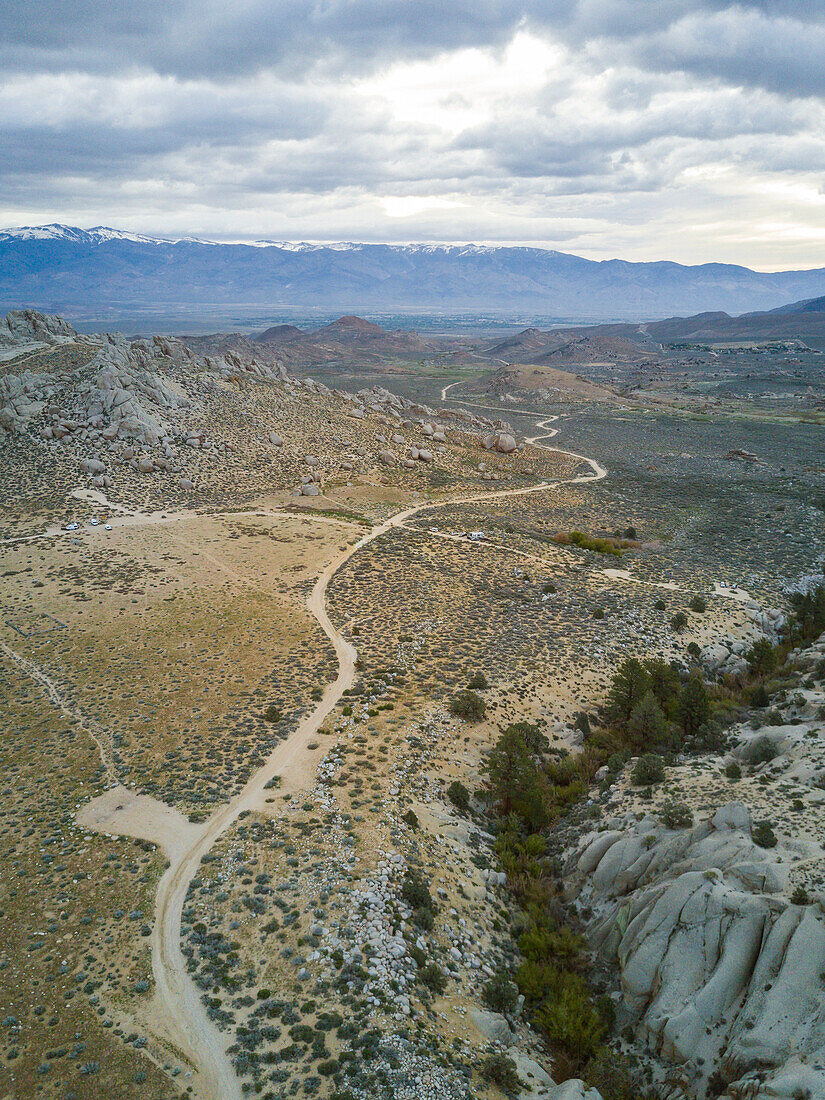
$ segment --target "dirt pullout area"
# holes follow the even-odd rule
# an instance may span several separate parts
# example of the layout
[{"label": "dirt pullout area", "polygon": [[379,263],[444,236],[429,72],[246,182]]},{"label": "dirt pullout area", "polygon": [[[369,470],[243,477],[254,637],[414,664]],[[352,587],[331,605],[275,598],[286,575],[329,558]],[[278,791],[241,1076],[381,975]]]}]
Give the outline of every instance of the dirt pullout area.
[{"label": "dirt pullout area", "polygon": [[84,805],[76,815],[76,822],[82,828],[95,832],[136,837],[157,844],[171,861],[177,859],[191,846],[203,829],[189,822],[187,818],[172,807],[151,797],[118,785],[108,789],[96,798]]}]

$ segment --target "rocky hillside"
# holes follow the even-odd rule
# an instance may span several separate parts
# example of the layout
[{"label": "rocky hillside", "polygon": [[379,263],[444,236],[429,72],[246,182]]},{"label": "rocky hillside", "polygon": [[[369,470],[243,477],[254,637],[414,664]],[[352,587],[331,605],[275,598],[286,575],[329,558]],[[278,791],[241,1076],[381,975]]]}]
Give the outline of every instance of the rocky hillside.
[{"label": "rocky hillside", "polygon": [[10,499],[19,501],[24,511],[54,513],[79,483],[125,509],[212,505],[230,497],[233,504],[265,492],[290,492],[305,496],[323,495],[325,484],[359,477],[424,489],[438,470],[441,477],[455,477],[466,468],[467,449],[477,452],[474,478],[481,482],[508,476],[503,457],[517,449],[508,425],[458,410],[439,414],[378,387],[352,394],[288,376],[282,361],[232,353],[199,356],[177,339],[129,339],[116,335],[81,336],[59,318],[28,311],[14,311],[0,325],[0,445],[3,455],[1,482]]},{"label": "rocky hillside", "polygon": [[412,331],[389,331],[360,317],[349,315],[317,328],[304,330],[292,325],[273,326],[252,337],[237,333],[186,336],[182,339],[195,354],[220,355],[231,352],[269,362],[276,360],[284,363],[289,371],[323,369],[339,372],[351,371],[359,373],[374,371],[390,373],[428,359],[438,359],[447,356],[465,361],[466,341],[425,338]]},{"label": "rocky hillside", "polygon": [[607,807],[597,830],[583,833],[568,851],[565,877],[569,894],[598,956],[618,971],[617,1022],[653,1055],[663,1095],[739,1098],[761,1096],[794,1100],[825,1095],[825,848],[823,842],[825,819],[825,640],[791,655],[792,676],[771,695],[771,708],[752,711],[750,720],[735,727],[723,753],[678,759],[662,783],[645,792],[633,783],[631,764],[593,796]]}]

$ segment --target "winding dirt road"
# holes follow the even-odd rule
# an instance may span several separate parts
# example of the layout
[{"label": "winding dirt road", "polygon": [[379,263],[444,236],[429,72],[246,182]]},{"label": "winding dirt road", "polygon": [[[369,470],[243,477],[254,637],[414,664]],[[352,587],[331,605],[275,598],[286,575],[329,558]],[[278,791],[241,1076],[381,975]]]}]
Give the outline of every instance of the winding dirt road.
[{"label": "winding dirt road", "polygon": [[[159,883],[151,945],[155,990],[151,1008],[153,1030],[158,1038],[169,1042],[192,1068],[194,1093],[201,1100],[242,1100],[242,1092],[227,1051],[228,1041],[208,1016],[197,986],[188,974],[181,948],[181,916],[189,886],[204,856],[241,813],[262,806],[266,785],[272,777],[312,766],[313,755],[306,747],[355,678],[356,650],[331,623],[326,608],[326,593],[330,580],[355,553],[393,529],[401,527],[414,515],[456,504],[473,503],[527,495],[565,484],[591,482],[606,477],[606,470],[594,459],[537,442],[558,433],[548,425],[558,417],[552,416],[538,420],[537,426],[548,430],[527,440],[530,445],[574,458],[590,467],[590,471],[572,478],[514,489],[501,489],[415,505],[393,515],[336,556],[319,574],[306,605],[334,646],[338,662],[338,678],[327,687],[319,704],[285,741],[281,742],[233,800],[216,811],[207,822],[187,833],[187,842],[172,844],[160,837],[153,838],[164,848],[171,862]],[[119,830],[117,798],[110,798],[111,812],[92,821],[91,814],[84,814],[87,826],[111,832],[129,832],[128,825]]]}]

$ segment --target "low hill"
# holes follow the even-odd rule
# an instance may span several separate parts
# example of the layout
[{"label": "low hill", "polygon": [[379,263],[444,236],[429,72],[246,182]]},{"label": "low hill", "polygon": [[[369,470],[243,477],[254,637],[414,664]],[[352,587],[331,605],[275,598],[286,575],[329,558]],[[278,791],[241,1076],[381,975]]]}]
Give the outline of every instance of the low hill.
[{"label": "low hill", "polygon": [[[594,346],[622,348],[628,353],[635,346],[637,354],[654,350],[657,344],[768,342],[776,340],[800,340],[818,347],[825,341],[825,296],[793,302],[772,310],[747,313],[735,316],[723,311],[707,311],[690,316],[650,321],[641,325],[624,323],[558,330],[537,334],[535,329],[524,347],[554,349],[586,336]],[[517,361],[529,361],[516,349]]]},{"label": "low hill", "polygon": [[358,316],[347,315],[315,329],[306,330],[287,324],[273,326],[253,338],[237,333],[184,337],[186,344],[199,354],[253,354],[267,361],[277,358],[298,372],[325,369],[344,372],[357,367],[357,373],[379,372],[407,367],[424,359],[451,354],[453,349],[450,340],[426,339],[412,331],[388,331],[376,324]]},{"label": "low hill", "polygon": [[825,296],[792,303],[788,305],[780,307],[769,312],[775,314],[802,313],[825,313]]},{"label": "low hill", "polygon": [[[613,334],[608,330],[601,327],[593,329],[555,330],[544,332],[534,328],[528,329],[487,349],[488,356],[501,358],[510,363],[534,364],[555,367],[617,361],[635,361],[648,357],[651,353],[630,335]],[[627,328],[634,334],[634,326],[617,326],[622,329]]]},{"label": "low hill", "polygon": [[251,338],[259,343],[280,343],[290,340],[303,334],[301,329],[291,324],[282,324],[268,328],[263,332]]}]

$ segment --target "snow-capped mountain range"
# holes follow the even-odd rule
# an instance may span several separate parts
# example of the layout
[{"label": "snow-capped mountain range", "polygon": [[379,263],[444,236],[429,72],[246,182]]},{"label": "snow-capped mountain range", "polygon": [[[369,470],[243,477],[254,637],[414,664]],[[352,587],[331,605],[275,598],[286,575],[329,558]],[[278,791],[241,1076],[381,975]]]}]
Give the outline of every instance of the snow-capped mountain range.
[{"label": "snow-capped mountain range", "polygon": [[203,306],[267,306],[297,309],[427,311],[527,312],[570,319],[647,319],[720,310],[735,313],[775,308],[790,301],[825,295],[825,269],[767,273],[729,264],[682,265],[668,261],[636,263],[619,260],[596,261],[542,248],[459,244],[398,244],[282,242],[275,241],[221,242],[190,237],[164,238],[100,226],[88,229],[58,224],[0,229],[0,308],[29,307],[68,312],[109,307],[147,309],[163,307],[194,311]]},{"label": "snow-capped mountain range", "polygon": [[[57,223],[41,226],[27,226],[11,227],[0,230],[0,241],[8,240],[33,241],[37,240],[66,241],[84,244],[98,244],[117,240],[160,245],[177,244],[183,242],[214,246],[237,245],[259,248],[271,247],[293,252],[314,251],[325,249],[336,251],[357,251],[368,246],[355,242],[293,242],[263,239],[250,241],[244,240],[220,241],[193,236],[175,237],[163,237],[136,233],[104,226],[95,226],[86,230]],[[471,244],[465,245],[441,244],[394,244],[385,246],[401,252],[421,253],[448,252],[471,254],[479,254],[494,250],[489,246]]]}]

